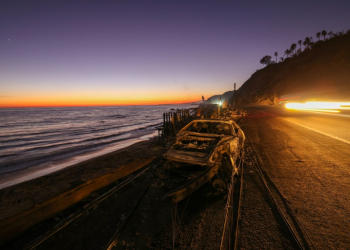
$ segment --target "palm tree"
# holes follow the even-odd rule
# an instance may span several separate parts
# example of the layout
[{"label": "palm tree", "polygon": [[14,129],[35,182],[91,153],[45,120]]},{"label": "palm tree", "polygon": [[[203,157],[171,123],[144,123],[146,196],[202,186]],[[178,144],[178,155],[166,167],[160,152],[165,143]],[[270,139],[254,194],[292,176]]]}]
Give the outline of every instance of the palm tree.
[{"label": "palm tree", "polygon": [[282,57],[280,57],[280,62],[283,62],[284,60],[284,58]]},{"label": "palm tree", "polygon": [[304,50],[307,49],[307,45],[308,45],[306,41],[304,40],[303,44],[304,46]]},{"label": "palm tree", "polygon": [[299,40],[298,43],[300,45],[300,49],[301,51],[302,40]]},{"label": "palm tree", "polygon": [[310,41],[309,42],[309,46],[312,47],[314,43],[313,41],[313,37],[309,37]]},{"label": "palm tree", "polygon": [[284,53],[286,56],[287,54],[287,58],[289,58],[290,53],[291,55],[291,50],[290,49],[286,49]]},{"label": "palm tree", "polygon": [[319,31],[316,35],[316,36],[318,39],[319,41],[320,39],[321,33]]},{"label": "palm tree", "polygon": [[294,43],[291,45],[290,51],[291,49],[291,53],[295,51],[297,45]]},{"label": "palm tree", "polygon": [[277,60],[278,52],[275,52],[274,54],[276,57],[276,62],[277,64]]},{"label": "palm tree", "polygon": [[321,33],[323,37],[324,35],[324,41],[327,34],[327,31],[325,30],[324,29]]},{"label": "palm tree", "polygon": [[303,43],[303,45],[306,47],[304,48],[309,48],[310,42],[310,38],[308,37],[306,37]]}]

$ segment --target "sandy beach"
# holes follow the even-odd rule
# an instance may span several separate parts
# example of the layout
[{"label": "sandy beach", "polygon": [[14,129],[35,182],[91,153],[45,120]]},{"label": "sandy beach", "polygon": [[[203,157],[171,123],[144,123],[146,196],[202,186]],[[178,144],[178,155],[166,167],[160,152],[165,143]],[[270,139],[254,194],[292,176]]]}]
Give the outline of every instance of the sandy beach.
[{"label": "sandy beach", "polygon": [[53,173],[0,190],[0,230],[2,237],[0,245],[22,233],[29,228],[38,223],[53,216],[55,214],[84,198],[97,189],[109,184],[145,166],[150,163],[164,152],[164,148],[156,137],[146,141],[142,141],[127,147],[105,155],[100,156]]}]

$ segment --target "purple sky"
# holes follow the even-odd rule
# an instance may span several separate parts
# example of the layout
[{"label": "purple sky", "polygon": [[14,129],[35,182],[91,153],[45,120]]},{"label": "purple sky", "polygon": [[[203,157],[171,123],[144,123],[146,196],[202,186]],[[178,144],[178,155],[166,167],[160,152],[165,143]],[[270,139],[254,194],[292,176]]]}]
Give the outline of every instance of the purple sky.
[{"label": "purple sky", "polygon": [[284,51],[299,40],[311,35],[316,41],[316,32],[324,30],[336,32],[350,29],[350,1],[231,1],[227,0],[217,1],[188,1],[173,0],[151,1],[147,0],[137,1],[24,1],[0,1],[0,105],[41,98],[63,99],[70,103],[74,98],[91,102],[103,99],[118,103],[150,101],[150,97],[162,101],[168,98],[170,102],[175,100],[200,100],[203,94],[206,98],[232,89],[235,81],[239,87],[258,69],[263,67],[259,62],[264,55],[272,55],[276,50],[282,57]]}]

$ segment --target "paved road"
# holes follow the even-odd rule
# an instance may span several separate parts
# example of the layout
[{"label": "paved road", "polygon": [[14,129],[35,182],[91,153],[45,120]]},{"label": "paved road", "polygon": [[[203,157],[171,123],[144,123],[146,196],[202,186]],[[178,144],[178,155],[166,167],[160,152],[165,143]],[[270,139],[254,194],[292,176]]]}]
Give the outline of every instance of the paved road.
[{"label": "paved road", "polygon": [[265,106],[247,107],[249,115],[242,120],[242,127],[253,143],[264,165],[284,195],[290,201],[290,205],[294,209],[317,249],[350,249],[350,243],[350,120],[350,116],[343,114],[338,115],[307,112],[287,111],[283,107]]}]

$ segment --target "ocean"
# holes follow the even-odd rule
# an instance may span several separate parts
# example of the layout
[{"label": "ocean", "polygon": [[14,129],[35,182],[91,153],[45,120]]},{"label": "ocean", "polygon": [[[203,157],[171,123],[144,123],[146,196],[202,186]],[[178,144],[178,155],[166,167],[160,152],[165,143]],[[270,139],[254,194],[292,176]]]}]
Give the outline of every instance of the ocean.
[{"label": "ocean", "polygon": [[155,106],[122,106],[100,107],[71,107],[49,108],[8,108],[0,109],[0,189],[28,180],[42,176],[94,157],[125,147],[142,140],[146,140],[157,135],[156,126],[162,124],[163,118],[163,112],[169,112],[173,109],[182,109],[194,107],[189,105],[159,105]]}]

